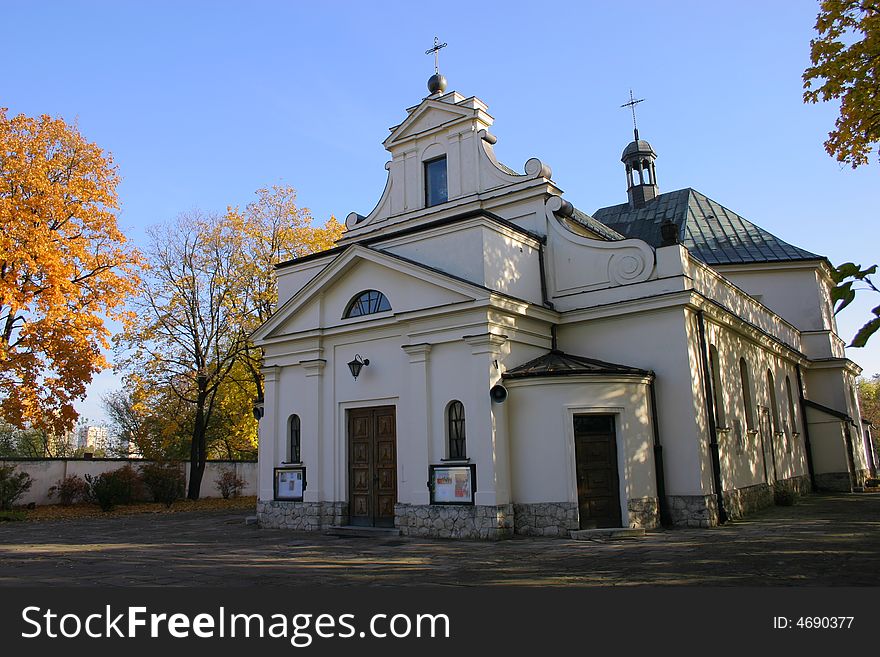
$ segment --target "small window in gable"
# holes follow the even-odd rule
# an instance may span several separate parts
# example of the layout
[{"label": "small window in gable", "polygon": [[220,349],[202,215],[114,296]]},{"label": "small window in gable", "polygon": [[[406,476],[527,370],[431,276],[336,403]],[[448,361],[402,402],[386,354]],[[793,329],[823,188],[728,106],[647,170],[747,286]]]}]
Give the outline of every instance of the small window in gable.
[{"label": "small window in gable", "polygon": [[352,318],[391,310],[391,306],[384,294],[376,290],[367,290],[357,295],[349,302],[342,319]]},{"label": "small window in gable", "polygon": [[448,198],[447,173],[447,164],[446,155],[424,162],[425,186],[425,197],[426,207],[428,207],[446,202]]}]

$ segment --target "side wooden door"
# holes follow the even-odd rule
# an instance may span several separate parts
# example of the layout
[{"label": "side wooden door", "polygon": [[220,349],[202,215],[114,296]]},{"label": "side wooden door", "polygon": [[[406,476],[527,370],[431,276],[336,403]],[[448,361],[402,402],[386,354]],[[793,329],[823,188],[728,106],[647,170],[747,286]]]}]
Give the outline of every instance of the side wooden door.
[{"label": "side wooden door", "polygon": [[578,500],[580,524],[580,529],[622,527],[617,456],[616,434],[613,415],[589,415],[574,415],[574,433]]}]

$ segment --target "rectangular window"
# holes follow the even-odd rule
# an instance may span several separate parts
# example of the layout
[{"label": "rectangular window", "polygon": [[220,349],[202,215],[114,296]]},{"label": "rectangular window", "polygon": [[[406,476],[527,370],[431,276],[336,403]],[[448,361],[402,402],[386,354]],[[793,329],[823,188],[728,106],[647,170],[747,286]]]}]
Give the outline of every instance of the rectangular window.
[{"label": "rectangular window", "polygon": [[428,207],[448,201],[447,176],[447,165],[446,156],[424,162],[426,207]]}]

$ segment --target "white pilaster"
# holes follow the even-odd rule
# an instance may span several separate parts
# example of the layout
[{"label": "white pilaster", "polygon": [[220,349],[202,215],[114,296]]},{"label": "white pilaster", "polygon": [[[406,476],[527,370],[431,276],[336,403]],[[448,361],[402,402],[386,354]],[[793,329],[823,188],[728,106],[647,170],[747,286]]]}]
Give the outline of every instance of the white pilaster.
[{"label": "white pilaster", "polygon": [[322,374],[326,363],[325,359],[319,358],[301,361],[306,377],[304,408],[310,409],[307,415],[308,423],[301,426],[301,458],[306,467],[307,487],[302,497],[305,502],[324,500],[322,486],[323,463],[321,457],[324,438],[322,427],[322,387],[323,379]]},{"label": "white pilaster", "polygon": [[260,419],[258,431],[258,488],[260,500],[274,500],[274,467],[284,459],[279,450],[283,448],[283,436],[278,436],[278,384],[280,373],[280,368],[275,366],[269,366],[261,369],[264,381],[263,417]]},{"label": "white pilaster", "polygon": [[477,489],[474,500],[477,505],[497,505],[510,503],[510,467],[505,403],[496,404],[491,401],[488,391],[500,380],[501,370],[495,364],[500,358],[507,336],[488,333],[474,336],[465,336],[465,340],[472,348],[470,385],[472,390],[466,402],[467,451],[477,470]]},{"label": "white pilaster", "polygon": [[[411,433],[407,438],[406,448],[408,452],[405,462],[414,464],[417,470],[408,474],[409,502],[413,504],[425,505],[430,503],[429,492],[426,485],[430,460],[430,447],[432,443],[431,426],[432,413],[429,369],[431,345],[426,343],[402,346],[409,357],[409,393],[410,405],[406,412]],[[398,444],[402,433],[398,430]]]}]

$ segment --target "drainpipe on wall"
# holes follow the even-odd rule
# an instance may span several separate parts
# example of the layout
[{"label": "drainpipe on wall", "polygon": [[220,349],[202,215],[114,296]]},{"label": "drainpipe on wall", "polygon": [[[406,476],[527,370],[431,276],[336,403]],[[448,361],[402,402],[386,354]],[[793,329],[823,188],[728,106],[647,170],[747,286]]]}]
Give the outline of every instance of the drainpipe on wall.
[{"label": "drainpipe on wall", "polygon": [[662,447],[660,439],[655,388],[655,380],[653,377],[649,386],[653,430],[655,475],[661,527],[671,527],[672,523],[665,491],[665,475],[663,461]]},{"label": "drainpipe on wall", "polygon": [[809,431],[808,426],[804,391],[802,379],[802,373],[800,364],[796,364],[796,370],[799,398],[799,403],[806,456],[808,473],[810,478],[811,486],[811,492],[816,492],[817,489],[813,461],[813,457]]},{"label": "drainpipe on wall", "polygon": [[705,335],[705,329],[704,314],[702,310],[697,310],[700,346],[700,352],[703,375],[703,386],[706,403],[707,426],[709,430],[711,461],[712,459],[713,480],[717,503],[719,523],[724,524],[728,518],[724,503],[721,475],[720,456],[715,418],[714,400],[709,362],[708,348]]}]

